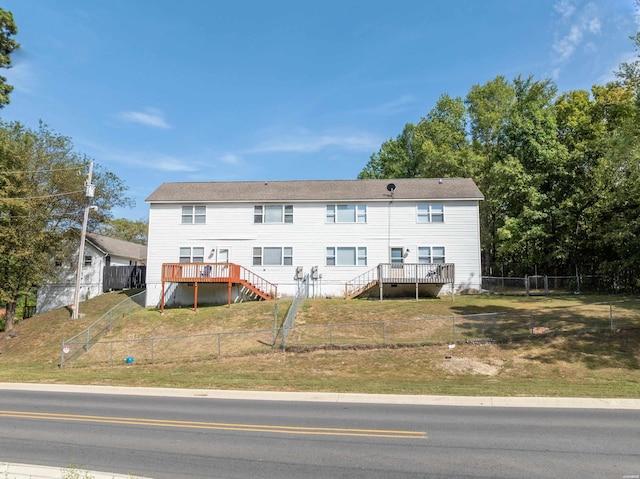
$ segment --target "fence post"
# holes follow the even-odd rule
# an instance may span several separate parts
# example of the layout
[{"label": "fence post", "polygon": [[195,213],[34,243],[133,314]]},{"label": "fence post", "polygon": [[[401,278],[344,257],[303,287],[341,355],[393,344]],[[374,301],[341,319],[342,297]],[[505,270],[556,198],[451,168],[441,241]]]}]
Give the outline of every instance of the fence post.
[{"label": "fence post", "polygon": [[64,348],[65,350],[65,340],[62,341],[61,359],[60,364],[60,368],[62,368],[64,367],[65,357]]},{"label": "fence post", "polygon": [[453,340],[452,344],[456,344],[456,318],[454,315],[452,319],[453,327]]},{"label": "fence post", "polygon": [[110,366],[113,366],[113,341],[110,342],[110,347],[109,362]]},{"label": "fence post", "polygon": [[221,356],[221,334],[219,333],[217,334],[218,352],[218,358],[222,357]]},{"label": "fence post", "polygon": [[274,317],[273,336],[273,343],[275,346],[275,344],[277,340],[277,332],[278,312],[278,302],[275,303],[274,313]]},{"label": "fence post", "polygon": [[534,335],[534,323],[533,314],[533,310],[530,309],[529,312],[530,319],[531,335]]},{"label": "fence post", "polygon": [[89,350],[90,342],[90,328],[87,328],[86,340],[85,345],[85,351],[87,351]]},{"label": "fence post", "polygon": [[151,362],[153,365],[154,361],[154,348],[155,342],[154,338],[151,338]]},{"label": "fence post", "polygon": [[610,300],[609,305],[609,312],[610,326],[610,330],[612,331],[614,330],[614,326],[612,308],[612,303]]}]

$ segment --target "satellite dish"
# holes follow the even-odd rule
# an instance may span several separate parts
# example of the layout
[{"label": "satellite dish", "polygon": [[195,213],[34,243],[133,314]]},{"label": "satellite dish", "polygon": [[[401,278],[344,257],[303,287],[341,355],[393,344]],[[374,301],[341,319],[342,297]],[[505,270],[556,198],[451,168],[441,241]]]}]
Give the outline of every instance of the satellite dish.
[{"label": "satellite dish", "polygon": [[396,187],[396,185],[392,183],[389,183],[387,186],[387,190],[392,193],[395,191]]}]

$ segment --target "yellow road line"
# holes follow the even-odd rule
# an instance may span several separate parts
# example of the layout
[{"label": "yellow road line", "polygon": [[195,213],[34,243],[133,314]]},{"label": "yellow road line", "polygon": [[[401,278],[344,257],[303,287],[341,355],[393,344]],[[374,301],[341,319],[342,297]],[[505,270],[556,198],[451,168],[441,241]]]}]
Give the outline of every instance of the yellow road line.
[{"label": "yellow road line", "polygon": [[423,439],[427,438],[426,432],[418,431],[390,430],[343,428],[321,428],[290,426],[243,424],[206,422],[153,419],[83,415],[33,412],[0,410],[0,417],[13,417],[27,419],[38,419],[64,421],[149,426],[162,427],[222,430],[231,431],[258,432],[285,434],[310,435],[353,436],[360,437]]}]

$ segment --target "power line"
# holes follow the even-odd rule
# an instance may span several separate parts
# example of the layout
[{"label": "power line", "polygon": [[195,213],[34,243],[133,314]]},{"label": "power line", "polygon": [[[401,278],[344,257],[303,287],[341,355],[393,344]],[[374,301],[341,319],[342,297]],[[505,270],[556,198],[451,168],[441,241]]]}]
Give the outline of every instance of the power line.
[{"label": "power line", "polygon": [[28,200],[43,199],[55,197],[68,196],[78,193],[84,193],[85,190],[78,190],[70,192],[53,194],[48,195],[28,197],[8,198],[4,198],[0,197],[0,201],[11,201]]},{"label": "power line", "polygon": [[87,168],[84,166],[76,166],[78,167],[60,168],[43,169],[29,170],[0,170],[0,174],[9,173],[33,173],[46,172],[69,171],[78,170]]}]

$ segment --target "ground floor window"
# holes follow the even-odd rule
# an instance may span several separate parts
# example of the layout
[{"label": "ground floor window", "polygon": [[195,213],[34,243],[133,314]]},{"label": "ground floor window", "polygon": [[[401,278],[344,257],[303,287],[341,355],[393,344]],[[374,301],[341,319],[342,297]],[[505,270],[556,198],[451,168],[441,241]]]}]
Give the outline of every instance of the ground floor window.
[{"label": "ground floor window", "polygon": [[253,266],[268,265],[293,265],[293,247],[253,247]]},{"label": "ground floor window", "polygon": [[326,247],[326,266],[367,266],[367,247],[332,247]]},{"label": "ground floor window", "polygon": [[180,247],[179,263],[200,263],[204,262],[204,247]]},{"label": "ground floor window", "polygon": [[418,248],[418,262],[422,264],[440,264],[445,263],[445,247],[439,246],[424,246]]}]

